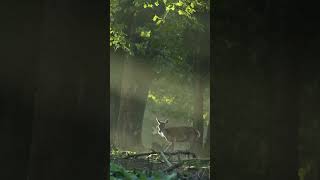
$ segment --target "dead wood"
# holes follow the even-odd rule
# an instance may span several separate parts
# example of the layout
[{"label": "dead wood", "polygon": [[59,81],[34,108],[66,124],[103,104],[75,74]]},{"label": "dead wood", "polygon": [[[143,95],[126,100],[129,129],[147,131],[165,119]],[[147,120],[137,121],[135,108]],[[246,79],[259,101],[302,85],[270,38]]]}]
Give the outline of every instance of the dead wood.
[{"label": "dead wood", "polygon": [[[193,158],[196,158],[196,155],[194,153],[187,151],[176,151],[174,152],[163,152],[164,154],[169,156],[176,155],[192,155]],[[147,156],[155,154],[159,154],[160,156],[161,152],[153,151],[151,152],[146,153],[132,154],[127,156],[123,159],[135,158],[143,156]]]}]

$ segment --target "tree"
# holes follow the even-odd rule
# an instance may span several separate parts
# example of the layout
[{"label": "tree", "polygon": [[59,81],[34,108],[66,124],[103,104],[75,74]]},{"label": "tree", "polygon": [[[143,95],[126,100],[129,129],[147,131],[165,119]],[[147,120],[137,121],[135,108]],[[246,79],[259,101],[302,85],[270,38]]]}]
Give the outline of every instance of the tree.
[{"label": "tree", "polygon": [[118,126],[117,140],[121,148],[125,148],[130,147],[132,148],[142,146],[141,140],[142,122],[145,107],[146,99],[151,81],[152,75],[149,67],[144,66],[143,63],[138,63],[133,60],[126,60],[124,66],[123,77],[121,89],[121,95],[118,120],[117,124]]},{"label": "tree", "polygon": [[117,129],[117,122],[119,113],[120,103],[121,84],[123,71],[124,57],[123,53],[115,52],[111,51],[110,62],[110,144],[115,145],[116,138],[115,136]]},{"label": "tree", "polygon": [[194,93],[195,97],[194,102],[194,127],[199,130],[200,134],[200,138],[198,139],[197,146],[193,146],[199,148],[195,151],[201,151],[203,150],[204,124],[203,115],[204,107],[203,109],[204,104],[203,97],[204,99],[205,80],[206,76],[211,73],[209,68],[210,57],[210,53],[209,49],[210,45],[209,36],[210,38],[209,30],[210,22],[209,13],[204,13],[200,19],[205,27],[204,32],[196,32],[197,36],[195,36],[198,40],[194,39],[195,45],[193,53],[193,63]]}]

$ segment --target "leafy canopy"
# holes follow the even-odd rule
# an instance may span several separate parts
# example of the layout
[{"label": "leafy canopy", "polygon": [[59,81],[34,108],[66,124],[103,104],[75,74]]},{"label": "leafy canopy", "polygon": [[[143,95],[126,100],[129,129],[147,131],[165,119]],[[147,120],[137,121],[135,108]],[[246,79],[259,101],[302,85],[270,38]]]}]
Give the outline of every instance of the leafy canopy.
[{"label": "leafy canopy", "polygon": [[203,0],[111,0],[110,7],[110,47],[116,51],[120,49],[129,55],[134,56],[139,56],[147,58],[158,65],[167,67],[170,66],[182,65],[187,56],[190,55],[188,47],[185,44],[186,37],[186,32],[191,31],[203,31],[204,25],[198,20],[197,13],[205,13],[209,11],[209,1]]}]

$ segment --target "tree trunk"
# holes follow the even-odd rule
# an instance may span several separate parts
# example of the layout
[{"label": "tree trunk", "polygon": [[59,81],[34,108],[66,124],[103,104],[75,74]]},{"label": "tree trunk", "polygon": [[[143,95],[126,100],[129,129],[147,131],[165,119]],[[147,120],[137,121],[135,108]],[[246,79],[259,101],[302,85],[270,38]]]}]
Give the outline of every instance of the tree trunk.
[{"label": "tree trunk", "polygon": [[34,96],[35,85],[34,78],[36,65],[38,60],[39,44],[39,39],[38,35],[40,30],[41,22],[41,18],[42,4],[41,0],[14,2],[6,1],[0,6],[1,32],[0,37],[2,45],[1,47],[0,62],[0,138],[1,145],[0,152],[0,179],[7,180],[13,180],[17,179],[26,180],[27,176],[29,156],[29,146],[31,142],[31,127],[34,116],[33,112],[34,102],[33,96]]},{"label": "tree trunk", "polygon": [[117,141],[119,147],[123,149],[131,149],[138,148],[142,147],[141,134],[142,130],[143,116],[145,108],[149,87],[152,79],[152,75],[150,67],[144,65],[144,63],[139,63],[134,59],[127,59],[124,64],[123,78],[121,92],[120,109],[119,111]]},{"label": "tree trunk", "polygon": [[203,133],[204,129],[203,110],[203,96],[204,90],[201,73],[202,73],[201,64],[202,59],[198,58],[200,57],[199,52],[195,52],[194,57],[194,83],[194,109],[193,120],[194,118],[194,127],[200,132],[200,136],[197,141],[194,149],[196,152],[201,153],[203,145]]},{"label": "tree trunk", "polygon": [[116,144],[115,139],[117,128],[117,122],[119,114],[120,101],[121,87],[122,74],[123,64],[123,60],[124,56],[117,52],[113,52],[115,53],[111,53],[110,62],[111,62],[110,67],[110,118],[110,144]]},{"label": "tree trunk", "polygon": [[205,151],[207,156],[210,156],[210,128],[211,130],[210,126],[211,124],[209,121],[208,125],[206,139],[204,147]]},{"label": "tree trunk", "polygon": [[73,179],[81,180],[96,179],[104,179],[104,175],[106,163],[105,161],[107,149],[107,140],[108,132],[106,111],[107,113],[106,94],[108,85],[106,79],[108,66],[106,52],[106,31],[105,6],[104,2],[97,2],[86,0],[61,0],[55,1],[47,0],[45,15],[45,20],[41,54],[41,59],[39,68],[38,91],[36,101],[36,117],[33,127],[32,145],[31,149],[30,180],[50,180]]},{"label": "tree trunk", "polygon": [[208,81],[207,76],[210,72],[210,13],[200,13],[198,18],[203,25],[204,23],[204,32],[196,32],[196,36],[193,36],[193,41],[195,46],[193,48],[193,59],[194,81],[194,111],[193,118],[195,122],[194,127],[199,130],[200,136],[197,141],[195,147],[196,147],[195,151],[199,153],[199,155],[203,155],[204,151],[204,144],[207,144],[204,141],[204,120],[203,116],[204,112],[204,97],[205,81]]}]

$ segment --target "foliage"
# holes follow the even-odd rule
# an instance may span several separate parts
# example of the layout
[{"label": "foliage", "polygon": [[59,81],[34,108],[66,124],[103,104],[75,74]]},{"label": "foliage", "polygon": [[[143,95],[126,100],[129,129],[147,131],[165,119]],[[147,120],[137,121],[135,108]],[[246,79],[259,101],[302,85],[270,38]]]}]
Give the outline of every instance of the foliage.
[{"label": "foliage", "polygon": [[[192,178],[195,174],[199,174],[208,176],[210,164],[210,160],[188,159],[180,161],[181,165],[180,167],[170,172],[164,172],[162,166],[156,170],[155,166],[153,166],[153,170],[147,169],[142,170],[138,168],[134,167],[126,166],[126,168],[114,162],[110,162],[110,173],[109,175],[110,179],[131,179],[160,180],[181,179],[185,179],[188,177]],[[129,161],[133,161],[138,160],[134,158],[132,159],[125,159],[128,155],[136,154],[136,152],[131,152],[123,157],[123,155],[129,152],[124,151],[120,151],[113,148],[111,155],[112,159],[118,159],[116,160],[124,159]],[[159,164],[159,159],[154,161],[150,161],[150,156],[144,157],[144,158],[148,159],[148,162],[153,163]],[[158,158],[161,157],[158,155],[154,155]],[[135,162],[138,163],[140,162]]]},{"label": "foliage", "polygon": [[[200,46],[194,41],[198,32],[202,32],[209,26],[201,21],[202,15],[209,13],[210,1],[204,0],[110,0],[110,47],[117,51],[124,51],[126,55],[139,57],[149,64],[151,68],[155,71],[157,76],[152,82],[149,93],[144,119],[154,119],[154,113],[159,113],[165,117],[185,122],[187,120],[191,121],[193,109],[194,94],[193,79],[193,59],[191,58],[194,52],[194,46]],[[209,119],[209,96],[205,95],[204,117],[206,121]],[[153,121],[144,123],[149,127]],[[206,95],[210,91],[206,90]]]},{"label": "foliage", "polygon": [[[192,51],[186,47],[185,39],[187,38],[186,33],[191,30],[198,31],[203,31],[203,26],[197,18],[197,13],[208,12],[209,10],[209,1],[201,0],[118,0],[111,0],[110,7],[110,47],[116,50],[121,49],[125,51],[128,55],[146,57],[150,63],[154,63],[155,70],[159,73],[162,71],[170,71],[180,66],[184,66],[187,62],[187,58]],[[188,70],[188,68],[180,68],[184,69]]]},{"label": "foliage", "polygon": [[112,148],[110,153],[111,153],[110,155],[114,158],[123,158],[129,155],[136,154],[136,152],[128,151],[120,151],[120,150],[116,148]]},{"label": "foliage", "polygon": [[[154,80],[150,88],[148,99],[148,103],[147,107],[146,112],[150,112],[153,114],[158,114],[164,117],[183,121],[190,120],[189,124],[191,121],[193,109],[194,94],[193,96],[194,89],[191,77],[187,78],[182,75],[181,76],[175,75],[165,76],[158,79]],[[209,88],[208,84],[205,88],[204,97],[204,113],[203,117],[206,123],[209,121],[210,99]]]},{"label": "foliage", "polygon": [[[153,69],[163,77],[155,80],[149,94],[150,104],[157,108],[168,106],[167,112],[171,110],[171,115],[174,111],[182,113],[175,115],[187,119],[192,111],[190,104],[193,104],[193,88],[191,85],[193,80],[192,67],[192,60],[188,57],[192,54],[193,48],[188,46],[186,42],[192,42],[192,38],[188,32],[199,32],[204,30],[204,25],[199,22],[199,13],[209,13],[210,1],[204,0],[110,0],[110,46],[116,50],[121,49],[129,54],[127,55],[147,57],[148,62],[153,63]],[[165,82],[171,82],[170,86]]]},{"label": "foliage", "polygon": [[143,171],[131,170],[127,170],[121,166],[114,163],[110,163],[110,179],[113,180],[119,179],[144,180],[168,180],[177,179],[177,173],[169,173],[169,174],[159,171]]}]

